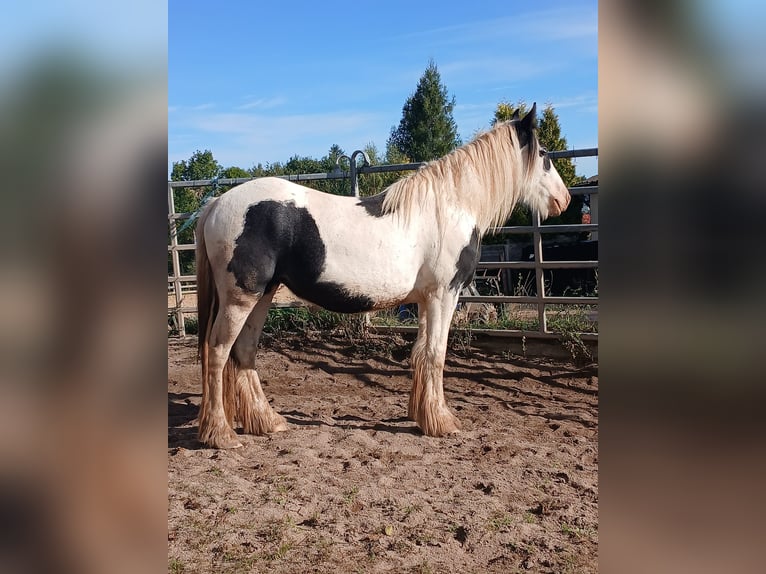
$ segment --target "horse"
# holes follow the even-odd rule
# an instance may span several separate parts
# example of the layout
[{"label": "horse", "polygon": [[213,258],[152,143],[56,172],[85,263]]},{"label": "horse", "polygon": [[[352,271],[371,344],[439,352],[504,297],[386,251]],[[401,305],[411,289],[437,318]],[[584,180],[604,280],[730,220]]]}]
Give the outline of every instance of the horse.
[{"label": "horse", "polygon": [[274,292],[282,283],[298,296],[327,310],[344,313],[368,312],[408,303],[418,304],[418,333],[411,352],[412,385],[407,414],[426,436],[440,437],[461,430],[460,422],[446,404],[443,389],[443,374],[449,329],[461,289],[471,282],[479,257],[481,237],[491,228],[504,224],[517,202],[525,203],[544,217],[560,215],[569,205],[570,194],[537,137],[536,105],[523,117],[500,123],[467,144],[430,163],[376,195],[360,198],[327,194],[278,178],[264,177],[241,184],[203,205],[197,224],[196,266],[198,297],[199,356],[202,374],[202,399],[198,418],[200,442],[214,448],[233,448],[242,446],[234,427],[237,420],[245,433],[258,435],[287,430],[287,421],[272,408],[264,394],[256,368],[256,350]]}]

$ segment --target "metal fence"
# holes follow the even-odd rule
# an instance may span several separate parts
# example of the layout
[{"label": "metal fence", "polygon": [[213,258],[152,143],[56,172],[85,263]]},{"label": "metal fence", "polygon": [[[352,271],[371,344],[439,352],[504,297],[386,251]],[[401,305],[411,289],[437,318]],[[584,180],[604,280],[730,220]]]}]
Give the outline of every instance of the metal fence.
[{"label": "metal fence", "polygon": [[[537,306],[537,329],[519,329],[471,328],[473,332],[501,336],[541,338],[559,338],[561,333],[549,330],[546,306],[588,306],[589,310],[598,305],[598,296],[552,296],[545,293],[545,271],[557,269],[598,269],[598,261],[545,261],[543,257],[543,235],[591,232],[595,235],[598,229],[597,212],[598,185],[570,187],[571,195],[591,195],[591,224],[551,225],[542,224],[539,213],[532,211],[532,225],[495,228],[493,234],[531,234],[535,261],[483,261],[478,264],[477,271],[492,270],[535,270],[535,295],[486,295],[464,294],[458,300],[462,303],[525,304]],[[180,336],[186,336],[186,316],[197,312],[196,305],[185,304],[185,296],[196,294],[196,276],[182,274],[179,252],[195,250],[195,243],[179,244],[177,230],[179,223],[189,218],[191,214],[175,212],[174,189],[185,187],[233,186],[254,178],[222,178],[214,180],[178,181],[168,182],[169,251],[172,270],[168,277],[168,317]],[[339,162],[333,172],[277,176],[295,182],[303,182],[333,179],[349,179],[352,194],[358,197],[358,178],[367,174],[414,170],[419,169],[424,163],[414,163],[371,166],[364,152],[356,151],[352,155],[338,158],[348,160],[349,169],[342,169]],[[598,156],[598,148],[549,152],[551,159]],[[572,332],[584,341],[597,341],[597,332]],[[417,326],[400,326],[392,327],[376,326],[377,330],[416,331]],[[356,165],[361,155],[362,167]]]}]

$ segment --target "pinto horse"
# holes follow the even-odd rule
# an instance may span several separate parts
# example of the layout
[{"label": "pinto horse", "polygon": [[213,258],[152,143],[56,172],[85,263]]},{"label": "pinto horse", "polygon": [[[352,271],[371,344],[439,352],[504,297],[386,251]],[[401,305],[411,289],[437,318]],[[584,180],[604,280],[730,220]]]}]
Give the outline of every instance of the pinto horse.
[{"label": "pinto horse", "polygon": [[395,183],[378,195],[362,198],[330,195],[277,178],[266,177],[241,184],[205,205],[198,220],[196,253],[199,325],[199,349],[202,371],[202,399],[199,416],[199,441],[214,448],[241,447],[233,426],[239,420],[245,433],[261,434],[287,430],[286,420],[270,406],[261,386],[255,362],[256,349],[273,295],[281,283],[300,297],[334,312],[355,313],[387,308],[402,303],[417,303],[419,328],[411,357],[413,382],[407,414],[427,436],[440,436],[460,430],[460,422],[446,404],[443,389],[443,371],[449,328],[461,289],[471,281],[478,260],[481,238],[487,230],[506,221],[517,202],[525,203],[545,217],[558,215],[567,208],[571,196],[536,136],[536,105],[527,115],[498,125],[464,146],[424,166],[410,176]]}]

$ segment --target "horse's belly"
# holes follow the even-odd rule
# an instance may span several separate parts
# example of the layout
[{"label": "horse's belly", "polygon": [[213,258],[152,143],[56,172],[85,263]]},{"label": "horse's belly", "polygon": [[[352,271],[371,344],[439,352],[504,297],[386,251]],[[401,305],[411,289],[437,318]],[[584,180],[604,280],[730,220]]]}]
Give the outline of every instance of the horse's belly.
[{"label": "horse's belly", "polygon": [[364,311],[387,308],[405,301],[410,295],[415,285],[419,267],[413,259],[413,250],[400,250],[388,248],[382,252],[373,247],[374,243],[368,241],[366,250],[358,246],[347,249],[328,249],[328,255],[323,271],[318,279],[318,284],[329,286],[324,288],[334,298],[349,299],[349,307],[364,307],[358,311]]},{"label": "horse's belly", "polygon": [[331,311],[343,313],[359,313],[387,308],[402,302],[407,298],[408,292],[386,292],[379,290],[361,290],[352,285],[326,280],[321,280],[309,286],[305,285],[295,285],[286,282],[287,286],[300,297]]}]

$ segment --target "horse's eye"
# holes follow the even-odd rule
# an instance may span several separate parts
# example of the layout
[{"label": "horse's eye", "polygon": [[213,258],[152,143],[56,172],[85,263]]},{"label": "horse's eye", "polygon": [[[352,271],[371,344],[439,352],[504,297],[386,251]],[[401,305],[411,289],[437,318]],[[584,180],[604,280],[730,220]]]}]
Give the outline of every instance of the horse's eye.
[{"label": "horse's eye", "polygon": [[551,167],[551,162],[550,158],[546,155],[544,155],[544,159],[543,166],[545,171],[549,171]]}]

